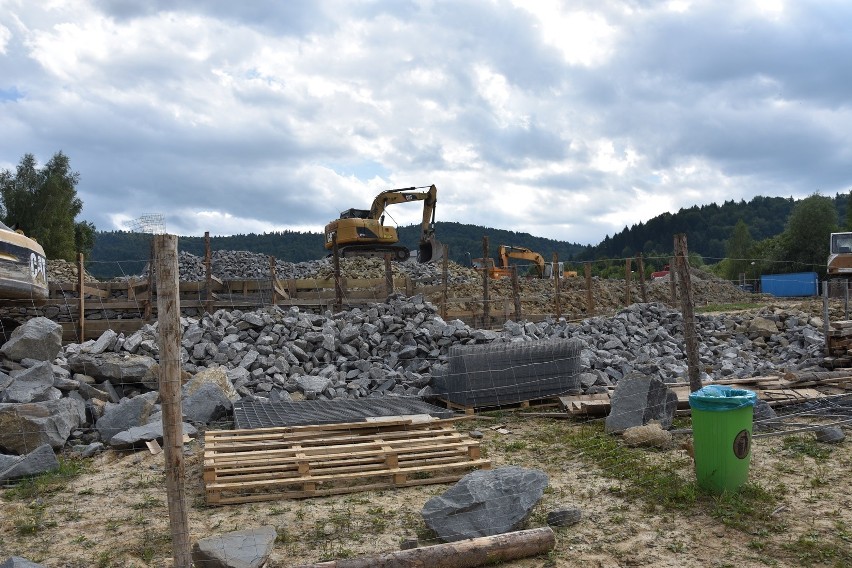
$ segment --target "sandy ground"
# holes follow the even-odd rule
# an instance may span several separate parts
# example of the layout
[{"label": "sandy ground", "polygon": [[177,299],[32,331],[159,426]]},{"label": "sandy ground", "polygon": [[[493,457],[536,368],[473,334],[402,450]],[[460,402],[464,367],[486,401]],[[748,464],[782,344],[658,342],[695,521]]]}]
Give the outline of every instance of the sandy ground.
[{"label": "sandy ground", "polygon": [[[483,447],[495,467],[508,464],[543,469],[551,483],[526,524],[526,528],[545,526],[546,512],[565,505],[576,505],[583,510],[583,520],[574,526],[557,529],[557,546],[549,555],[505,564],[513,567],[622,566],[684,567],[689,566],[846,566],[852,560],[852,527],[848,475],[852,461],[850,442],[832,446],[818,445],[827,455],[817,459],[785,446],[782,436],[754,440],[750,481],[779,496],[766,518],[752,526],[733,528],[716,514],[711,497],[701,497],[697,505],[684,509],[667,509],[624,498],[616,462],[608,471],[590,463],[588,457],[557,442],[562,435],[581,426],[571,421],[524,417],[507,412],[495,418],[457,423],[460,430],[478,429],[484,433]],[[17,554],[51,567],[172,567],[162,454],[111,451],[91,459],[86,472],[30,499],[21,500],[10,487],[1,488],[0,559]],[[201,478],[203,447],[196,440],[186,446],[187,500],[191,540],[260,525],[275,525],[279,537],[268,566],[279,567],[398,549],[401,538],[420,536],[420,545],[435,544],[418,513],[428,498],[446,490],[450,485],[431,485],[414,488],[356,493],[341,496],[212,507],[205,505]],[[648,458],[660,464],[673,465],[682,476],[693,476],[691,457],[676,444],[668,450],[647,450]],[[490,428],[498,422],[511,432],[503,435]]]}]

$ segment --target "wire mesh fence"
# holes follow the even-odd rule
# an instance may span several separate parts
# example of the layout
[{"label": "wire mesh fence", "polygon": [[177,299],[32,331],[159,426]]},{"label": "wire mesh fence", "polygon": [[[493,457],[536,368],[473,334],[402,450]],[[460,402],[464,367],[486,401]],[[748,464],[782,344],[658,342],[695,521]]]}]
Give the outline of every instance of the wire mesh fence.
[{"label": "wire mesh fence", "polygon": [[[845,513],[836,504],[843,499],[843,470],[850,461],[848,446],[816,443],[806,429],[846,428],[850,403],[845,391],[823,396],[814,404],[756,420],[751,481],[736,498],[706,494],[695,485],[687,419],[675,409],[645,399],[641,408],[609,409],[614,418],[653,417],[665,426],[644,450],[607,431],[606,416],[570,413],[560,399],[593,386],[609,397],[615,384],[583,384],[580,376],[596,353],[564,336],[548,344],[521,330],[514,343],[495,344],[498,334],[437,317],[441,307],[395,295],[375,281],[343,301],[359,307],[334,311],[335,293],[315,282],[306,292],[317,307],[298,306],[300,287],[277,283],[272,275],[217,289],[174,283],[173,306],[165,306],[164,269],[143,287],[139,273],[111,286],[56,283],[54,303],[11,306],[38,339],[3,348],[0,412],[0,472],[6,476],[0,495],[5,504],[0,539],[0,557],[20,555],[47,566],[217,566],[223,557],[276,566],[308,565],[365,556],[364,567],[416,545],[424,565],[438,565],[443,556],[458,563],[464,548],[439,548],[460,538],[512,533],[518,541],[478,542],[508,555],[530,552],[551,565],[566,566],[602,560],[707,565],[716,557],[698,529],[726,530],[725,547],[752,559],[759,553],[782,564],[802,562],[828,554],[842,564],[849,556]],[[234,402],[296,404],[301,400],[370,400],[379,396],[419,399],[442,371],[445,367],[459,399],[431,390],[430,400],[461,412],[432,421],[419,414],[358,421],[233,429]],[[472,525],[452,525],[439,514],[445,509],[481,512]],[[850,379],[835,376],[830,388],[844,391]],[[552,543],[535,530],[551,527],[558,533]],[[139,328],[117,331],[126,320],[138,320]],[[583,322],[580,313],[562,319],[562,325]],[[499,340],[512,340],[511,326],[500,331]],[[159,317],[177,308],[168,327]]]}]

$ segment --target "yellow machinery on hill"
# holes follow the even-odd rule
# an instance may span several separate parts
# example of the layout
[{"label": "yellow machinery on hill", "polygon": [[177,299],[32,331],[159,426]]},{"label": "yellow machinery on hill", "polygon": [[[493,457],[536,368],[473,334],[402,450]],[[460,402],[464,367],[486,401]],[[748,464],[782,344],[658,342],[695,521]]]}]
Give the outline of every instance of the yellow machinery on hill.
[{"label": "yellow machinery on hill", "polygon": [[[512,270],[509,260],[514,259],[527,260],[531,262],[534,268],[534,276],[540,278],[553,278],[554,263],[545,261],[542,255],[525,247],[506,245],[499,245],[498,250],[499,265],[495,266],[494,260],[490,258],[484,259],[480,258],[472,259],[473,267],[479,270],[487,270],[491,278],[501,278],[510,277]],[[577,273],[573,271],[565,272],[563,263],[556,263],[555,265],[560,277],[576,277]]]},{"label": "yellow machinery on hill", "polygon": [[340,218],[325,226],[325,248],[332,251],[336,237],[340,255],[344,257],[360,256],[365,257],[382,257],[390,252],[396,260],[407,260],[410,256],[410,249],[398,244],[399,240],[396,227],[384,225],[385,211],[388,205],[417,201],[424,201],[421,230],[417,260],[422,263],[437,261],[443,257],[443,246],[434,236],[434,221],[437,189],[435,185],[387,190],[376,196],[369,210],[357,209],[349,209],[341,212]]}]

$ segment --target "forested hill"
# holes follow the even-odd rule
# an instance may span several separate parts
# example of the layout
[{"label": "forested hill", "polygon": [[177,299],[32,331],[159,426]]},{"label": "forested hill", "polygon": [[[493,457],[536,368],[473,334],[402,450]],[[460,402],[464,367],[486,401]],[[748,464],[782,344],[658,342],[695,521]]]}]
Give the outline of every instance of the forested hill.
[{"label": "forested hill", "polygon": [[[639,223],[605,239],[594,247],[538,237],[525,233],[452,222],[436,222],[436,237],[449,246],[450,258],[463,265],[470,265],[470,258],[482,257],[482,237],[488,235],[491,257],[495,256],[497,248],[501,244],[525,247],[541,253],[548,261],[555,251],[561,261],[580,261],[604,258],[623,258],[642,253],[647,257],[671,255],[673,234],[687,233],[689,250],[704,257],[707,264],[725,258],[727,242],[740,218],[745,222],[753,239],[757,242],[783,233],[788,218],[797,202],[791,198],[771,197],[755,197],[751,201],[727,202],[686,208],[674,213],[664,213],[644,223]],[[284,261],[297,262],[319,259],[326,255],[322,233],[282,232],[211,237],[211,250],[242,250],[272,255]],[[120,231],[96,232],[94,245],[87,267],[95,276],[102,278],[141,273],[150,253],[150,235]],[[180,237],[179,249],[200,256],[204,256],[204,237]],[[399,228],[400,242],[416,251],[420,227],[413,225]],[[847,193],[830,198],[838,213],[838,222],[846,218]]]},{"label": "forested hill", "polygon": [[[526,247],[541,253],[549,260],[555,251],[561,260],[568,260],[588,247],[534,236],[524,233],[450,222],[437,222],[435,229],[438,240],[448,245],[451,259],[461,264],[470,265],[470,257],[482,257],[482,236],[489,236],[491,256],[495,256],[497,247],[502,244]],[[326,256],[323,233],[283,231],[271,233],[211,237],[211,250],[241,250],[271,255],[283,261],[298,262],[318,259]],[[94,275],[100,278],[137,274],[141,273],[150,254],[150,235],[123,231],[96,232],[94,246],[86,267]],[[204,237],[179,237],[179,250],[188,252],[198,256],[204,256]],[[416,252],[420,231],[419,224],[399,228],[400,242]]]},{"label": "forested hill", "polygon": [[[658,254],[670,254],[673,249],[673,234],[686,233],[690,252],[698,253],[709,263],[713,263],[725,257],[727,241],[731,236],[734,227],[741,218],[746,224],[753,239],[759,241],[783,233],[788,216],[798,201],[791,198],[773,197],[756,197],[749,201],[726,201],[722,205],[712,204],[681,209],[676,213],[666,213],[624,229],[611,237],[607,236],[602,242],[577,256],[577,260],[591,260],[601,258],[625,258],[641,253],[648,257]],[[839,220],[845,219],[848,194],[838,194],[833,199]]]}]

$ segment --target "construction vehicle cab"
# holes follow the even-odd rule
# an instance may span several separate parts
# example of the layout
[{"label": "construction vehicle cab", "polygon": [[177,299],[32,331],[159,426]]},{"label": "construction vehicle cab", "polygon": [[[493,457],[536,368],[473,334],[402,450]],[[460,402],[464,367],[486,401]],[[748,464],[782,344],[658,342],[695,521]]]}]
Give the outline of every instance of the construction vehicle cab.
[{"label": "construction vehicle cab", "polygon": [[830,237],[830,253],[827,263],[827,274],[829,278],[838,277],[845,277],[852,276],[852,232],[843,232],[841,233],[832,233]]},{"label": "construction vehicle cab", "polygon": [[434,221],[437,189],[435,185],[430,185],[426,191],[420,191],[428,186],[394,189],[385,191],[376,196],[369,210],[351,208],[343,211],[338,219],[325,226],[325,249],[332,250],[336,241],[340,255],[344,257],[360,256],[367,257],[382,257],[386,254],[390,254],[397,260],[407,260],[410,256],[409,249],[399,244],[397,228],[384,224],[385,212],[388,205],[417,201],[424,201],[421,229],[417,259],[422,263],[437,261],[443,257],[443,246],[434,236]]}]

